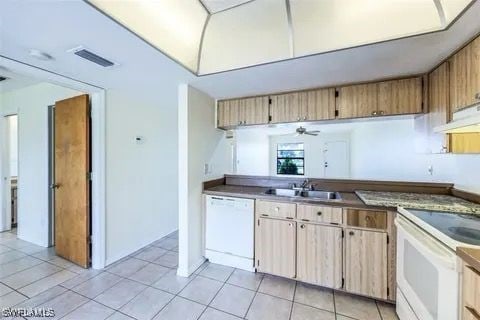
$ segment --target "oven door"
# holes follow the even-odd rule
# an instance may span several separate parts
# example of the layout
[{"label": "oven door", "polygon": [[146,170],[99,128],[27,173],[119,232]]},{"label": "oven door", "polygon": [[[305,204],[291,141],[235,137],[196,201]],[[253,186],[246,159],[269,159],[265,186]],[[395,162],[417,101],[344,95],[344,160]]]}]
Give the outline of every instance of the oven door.
[{"label": "oven door", "polygon": [[[395,221],[397,228],[397,284],[408,305],[401,305],[396,307],[404,310],[408,308],[414,313],[419,320],[453,320],[458,319],[458,297],[459,275],[457,268],[457,259],[455,253],[407,219],[399,214]],[[400,319],[404,320],[413,320],[411,319]]]}]

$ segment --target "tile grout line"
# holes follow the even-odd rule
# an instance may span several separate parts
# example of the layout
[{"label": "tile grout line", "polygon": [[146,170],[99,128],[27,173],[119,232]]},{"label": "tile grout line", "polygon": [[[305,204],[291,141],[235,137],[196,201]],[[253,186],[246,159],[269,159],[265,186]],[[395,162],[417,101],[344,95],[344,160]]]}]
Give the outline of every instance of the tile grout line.
[{"label": "tile grout line", "polygon": [[289,319],[291,320],[293,312],[293,309],[295,301],[295,297],[297,289],[297,282],[295,279],[295,284],[294,293],[292,299],[292,304],[290,310]]}]

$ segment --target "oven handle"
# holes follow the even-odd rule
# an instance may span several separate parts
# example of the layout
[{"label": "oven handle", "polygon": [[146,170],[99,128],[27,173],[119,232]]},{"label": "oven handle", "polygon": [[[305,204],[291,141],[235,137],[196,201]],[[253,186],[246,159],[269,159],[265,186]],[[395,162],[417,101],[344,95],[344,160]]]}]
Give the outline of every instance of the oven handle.
[{"label": "oven handle", "polygon": [[[452,270],[456,270],[456,255],[434,238],[411,223],[401,216],[397,216],[395,220],[395,224],[397,227],[399,232],[402,231],[402,233],[413,245],[430,259],[435,260],[445,267]],[[423,240],[430,240],[428,241],[421,241]]]}]

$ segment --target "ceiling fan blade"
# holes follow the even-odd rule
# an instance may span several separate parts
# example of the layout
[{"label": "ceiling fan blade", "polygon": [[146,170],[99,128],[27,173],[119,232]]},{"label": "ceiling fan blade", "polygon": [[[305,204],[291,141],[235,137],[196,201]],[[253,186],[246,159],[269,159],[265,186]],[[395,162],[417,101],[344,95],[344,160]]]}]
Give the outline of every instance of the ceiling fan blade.
[{"label": "ceiling fan blade", "polygon": [[319,133],[322,131],[316,130],[311,130],[313,131],[309,131],[307,132],[314,133]]},{"label": "ceiling fan blade", "polygon": [[305,134],[313,136],[317,136],[319,134],[317,133],[311,132],[307,131],[306,133],[305,131]]}]

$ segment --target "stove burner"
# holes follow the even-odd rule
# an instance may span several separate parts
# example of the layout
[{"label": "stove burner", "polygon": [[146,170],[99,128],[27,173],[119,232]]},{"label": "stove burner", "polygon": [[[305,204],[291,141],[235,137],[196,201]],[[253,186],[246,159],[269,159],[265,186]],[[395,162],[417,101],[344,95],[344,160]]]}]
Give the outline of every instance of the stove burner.
[{"label": "stove burner", "polygon": [[476,239],[480,239],[480,230],[470,228],[462,227],[449,227],[448,230],[455,234],[456,234],[465,238]]}]

